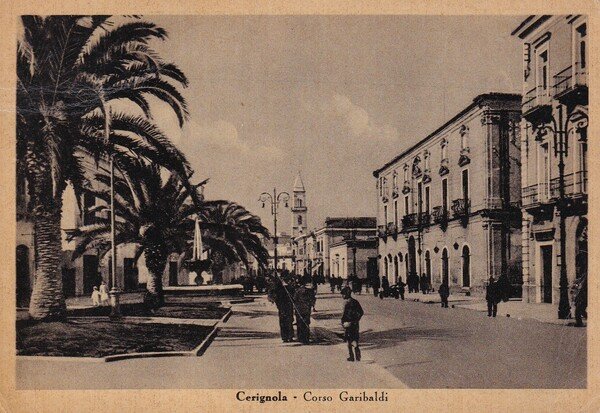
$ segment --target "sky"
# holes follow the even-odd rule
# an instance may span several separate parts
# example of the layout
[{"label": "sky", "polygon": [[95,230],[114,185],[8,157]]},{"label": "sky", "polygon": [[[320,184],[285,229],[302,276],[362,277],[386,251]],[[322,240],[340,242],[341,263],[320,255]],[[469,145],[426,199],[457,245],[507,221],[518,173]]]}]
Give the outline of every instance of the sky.
[{"label": "sky", "polygon": [[[257,197],[264,191],[291,191],[296,174],[300,171],[306,188],[309,230],[321,226],[327,216],[376,216],[376,181],[371,172],[423,137],[469,104],[476,95],[489,92],[521,92],[521,45],[510,33],[523,18],[516,16],[146,16],[167,30],[170,39],[155,45],[162,57],[177,64],[188,76],[191,85],[182,91],[189,104],[190,120],[181,130],[170,110],[159,110],[155,117],[159,125],[184,152],[195,170],[195,180],[210,178],[205,190],[207,199],[226,199],[237,202],[262,218],[263,224],[272,230],[272,219],[269,208],[262,209]],[[281,204],[278,231],[291,232],[291,215]]]}]

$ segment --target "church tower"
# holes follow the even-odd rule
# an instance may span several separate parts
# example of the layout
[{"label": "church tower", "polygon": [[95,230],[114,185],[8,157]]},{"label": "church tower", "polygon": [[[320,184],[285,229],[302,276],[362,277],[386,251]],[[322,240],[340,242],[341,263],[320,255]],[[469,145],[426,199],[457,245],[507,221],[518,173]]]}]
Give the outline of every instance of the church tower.
[{"label": "church tower", "polygon": [[293,197],[291,210],[292,212],[292,236],[294,238],[307,233],[307,216],[306,197],[305,188],[299,171],[294,182],[293,193]]}]

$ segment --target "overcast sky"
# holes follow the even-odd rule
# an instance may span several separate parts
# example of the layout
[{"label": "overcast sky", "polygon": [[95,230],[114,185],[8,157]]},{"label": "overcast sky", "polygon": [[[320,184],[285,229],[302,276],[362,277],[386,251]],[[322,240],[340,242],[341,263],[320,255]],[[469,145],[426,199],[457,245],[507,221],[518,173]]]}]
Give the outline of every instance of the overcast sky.
[{"label": "overcast sky", "polygon": [[[195,179],[211,178],[205,192],[208,198],[221,198],[238,202],[261,216],[267,227],[272,228],[272,218],[266,209],[262,210],[257,200],[262,191],[282,190],[291,191],[295,175],[300,169],[307,191],[309,229],[320,226],[326,216],[374,216],[376,209],[375,179],[372,171],[427,134],[470,103],[477,94],[493,91],[521,92],[521,46],[510,34],[522,19],[518,17],[330,16],[170,16],[146,17],[164,27],[169,32],[169,40],[157,46],[162,56],[178,64],[190,79],[190,87],[183,92],[189,103],[191,119],[182,132],[178,130],[173,116],[166,110],[156,119],[186,154],[196,171]],[[279,230],[290,232],[291,219],[288,211],[280,217]]]}]

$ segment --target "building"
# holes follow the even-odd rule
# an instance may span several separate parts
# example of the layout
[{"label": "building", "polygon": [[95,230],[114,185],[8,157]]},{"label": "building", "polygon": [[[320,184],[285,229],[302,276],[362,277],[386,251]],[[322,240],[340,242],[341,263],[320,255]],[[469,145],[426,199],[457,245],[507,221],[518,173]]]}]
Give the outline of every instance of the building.
[{"label": "building", "polygon": [[380,272],[393,283],[401,279],[409,284],[424,273],[436,288],[443,280],[447,280],[452,291],[482,292],[489,276],[499,277],[504,274],[510,277],[512,284],[519,285],[521,272],[520,149],[519,129],[521,96],[516,94],[488,93],[476,97],[471,104],[430,134],[373,172],[377,182],[377,196]]},{"label": "building", "polygon": [[511,33],[522,41],[523,49],[523,91],[521,132],[522,196],[523,211],[522,242],[524,297],[528,302],[559,303],[562,272],[564,268],[563,297],[568,300],[567,289],[578,275],[587,276],[587,192],[587,188],[588,61],[587,17],[578,15],[563,16],[529,16]]},{"label": "building", "polygon": [[306,192],[301,176],[299,171],[294,183],[291,209],[292,215],[292,238],[295,238],[306,233],[308,228],[307,217]]},{"label": "building", "polygon": [[344,239],[338,242],[331,244],[329,251],[330,261],[329,266],[331,276],[341,277],[342,279],[346,279],[354,274],[359,278],[366,279],[369,274],[369,260],[376,262],[378,250],[377,247],[377,238],[359,239],[355,240],[349,239]]},{"label": "building", "polygon": [[[293,238],[288,233],[282,232],[278,234],[277,253],[278,258],[277,263],[277,268],[280,270],[294,271],[294,253],[292,244]],[[273,269],[274,267],[275,247],[272,237],[263,241],[266,249],[268,250],[269,255],[268,268]]]},{"label": "building", "polygon": [[[63,206],[61,222],[62,236],[62,262],[63,290],[66,297],[85,295],[90,295],[93,289],[102,279],[111,286],[110,253],[102,257],[94,249],[75,260],[70,259],[77,242],[66,240],[66,231],[84,225],[92,224],[99,215],[105,213],[94,210],[105,201],[87,193],[83,195],[79,206],[73,189],[70,185],[64,190],[62,202]],[[17,226],[16,267],[17,307],[27,307],[35,280],[36,256],[34,241],[34,227],[29,203],[28,184],[24,171],[17,167],[16,192]],[[117,247],[117,286],[123,291],[133,291],[145,288],[146,277],[148,273],[143,255],[135,261],[136,249],[135,244],[124,244]],[[187,282],[187,271],[182,271],[180,259],[176,256],[170,257],[163,276],[163,285],[172,285],[177,278],[179,284]],[[98,167],[93,159],[87,159],[85,168],[89,182],[93,185],[98,185],[94,177]],[[101,166],[107,166],[101,161]]]},{"label": "building", "polygon": [[330,246],[346,240],[366,240],[375,238],[377,233],[376,226],[377,222],[375,217],[327,217],[323,226],[322,226],[294,239],[294,243],[296,263],[296,272],[303,273],[316,274],[320,276],[328,278],[331,274],[331,261]]}]

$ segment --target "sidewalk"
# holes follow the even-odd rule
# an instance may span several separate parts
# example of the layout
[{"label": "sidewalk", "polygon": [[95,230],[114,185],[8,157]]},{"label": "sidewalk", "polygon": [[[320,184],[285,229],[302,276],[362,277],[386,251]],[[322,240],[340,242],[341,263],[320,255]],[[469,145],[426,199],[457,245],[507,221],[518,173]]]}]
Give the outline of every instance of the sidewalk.
[{"label": "sidewalk", "polygon": [[[558,306],[553,304],[527,303],[520,300],[510,300],[507,302],[500,302],[498,305],[497,317],[512,317],[518,319],[532,319],[541,322],[562,325],[567,325],[575,321],[572,319],[562,320],[557,318],[558,310]],[[450,295],[449,300],[450,305],[461,308],[482,312],[487,312],[487,303],[483,297],[471,296],[467,296],[462,294]],[[404,299],[418,301],[427,304],[440,304],[441,300],[437,293],[426,294],[418,293],[406,293]]]},{"label": "sidewalk", "polygon": [[233,305],[233,316],[222,327],[213,343],[201,358],[201,371],[206,378],[205,387],[220,388],[406,388],[406,386],[383,368],[375,364],[367,351],[363,352],[363,362],[346,362],[347,347],[336,334],[324,328],[318,319],[311,321],[311,338],[314,342],[310,345],[302,345],[298,343],[282,343],[280,338],[277,312],[276,307],[264,298],[259,298],[253,303]]}]

